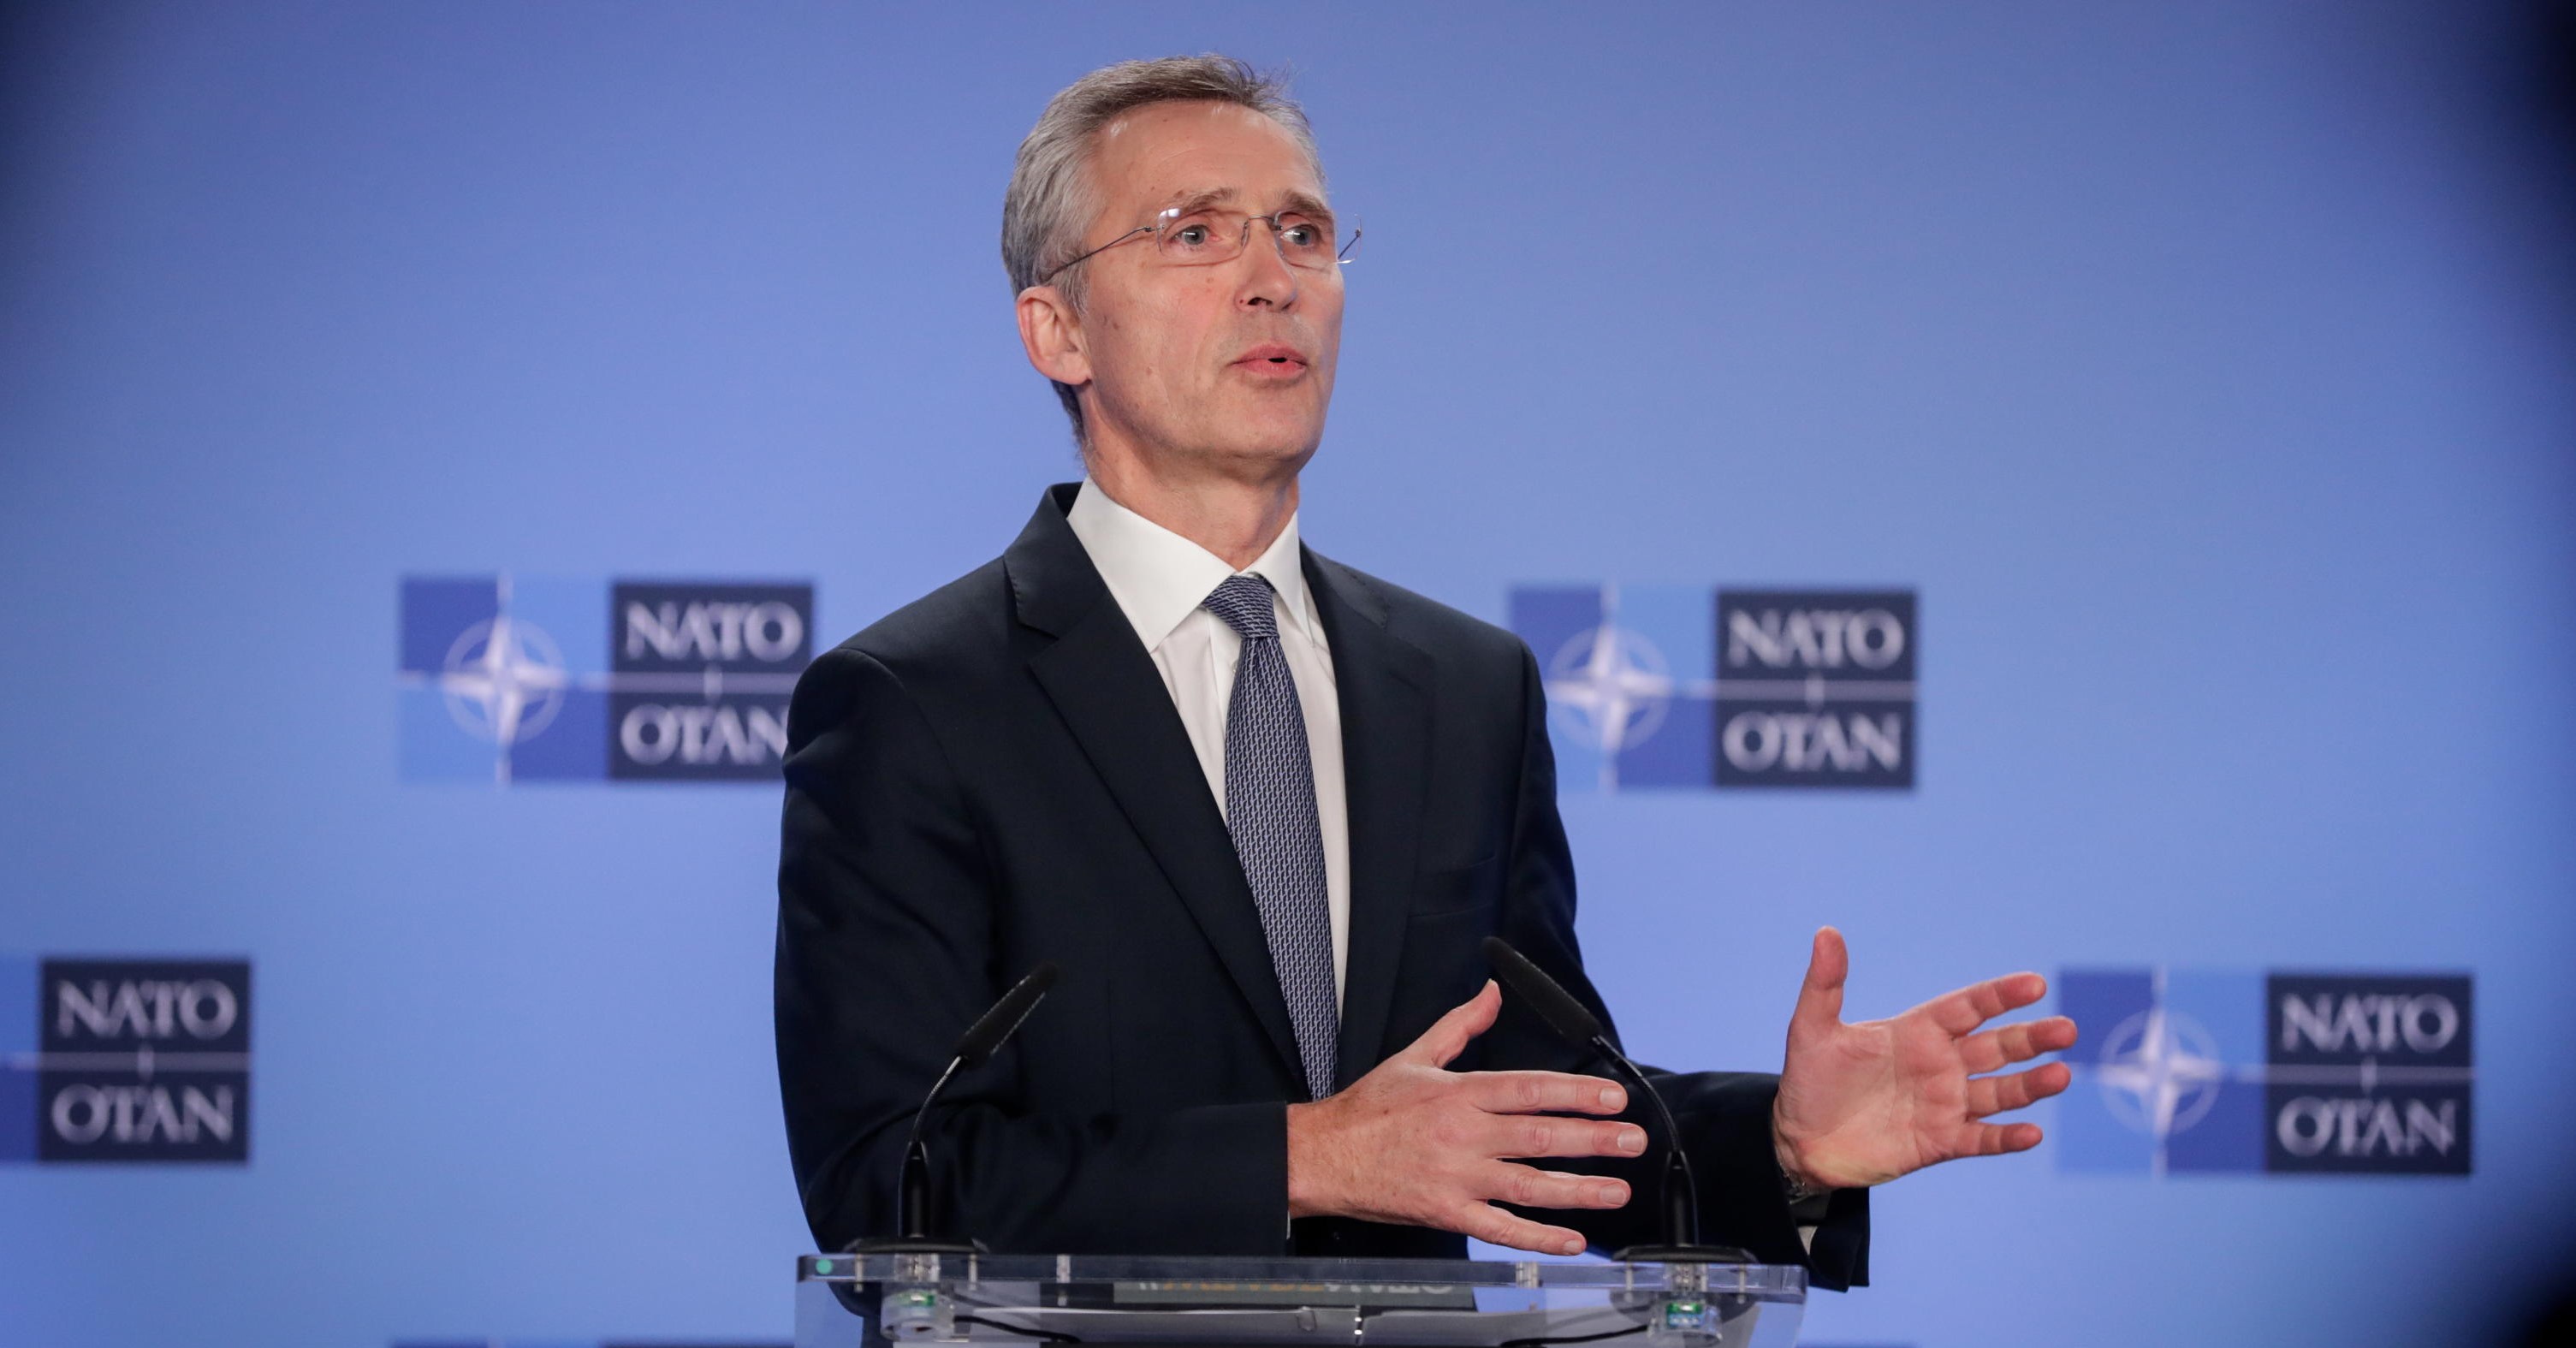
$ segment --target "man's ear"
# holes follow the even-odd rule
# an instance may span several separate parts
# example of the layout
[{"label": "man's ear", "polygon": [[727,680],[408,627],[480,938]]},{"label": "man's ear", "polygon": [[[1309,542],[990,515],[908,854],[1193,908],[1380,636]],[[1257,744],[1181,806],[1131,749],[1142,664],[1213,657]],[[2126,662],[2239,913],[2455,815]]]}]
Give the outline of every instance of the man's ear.
[{"label": "man's ear", "polygon": [[1017,322],[1027,358],[1039,372],[1057,383],[1078,387],[1088,383],[1092,377],[1081,318],[1059,289],[1051,285],[1036,285],[1021,291],[1015,302]]}]

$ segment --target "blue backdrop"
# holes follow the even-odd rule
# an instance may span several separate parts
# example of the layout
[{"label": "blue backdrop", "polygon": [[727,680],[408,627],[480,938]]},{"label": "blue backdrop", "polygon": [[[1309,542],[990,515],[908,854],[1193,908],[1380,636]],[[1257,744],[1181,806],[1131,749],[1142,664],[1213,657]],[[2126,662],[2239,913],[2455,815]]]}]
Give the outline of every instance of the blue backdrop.
[{"label": "blue backdrop", "polygon": [[[13,1344],[383,1345],[402,1338],[785,1338],[791,1256],[805,1246],[778,1119],[768,1011],[777,790],[760,785],[426,785],[399,770],[396,600],[406,576],[810,580],[823,644],[993,556],[1073,459],[1055,402],[1018,353],[995,241],[1010,153],[1052,90],[1108,60],[1214,48],[1297,70],[1342,210],[1365,223],[1331,434],[1307,478],[1306,535],[1323,551],[1499,622],[1519,586],[1908,589],[1920,596],[1918,776],[1910,791],[1568,793],[1590,965],[1641,1058],[1677,1065],[1772,1067],[1810,930],[1832,920],[1852,938],[1855,1017],[2010,968],[2467,972],[2476,995],[2475,1174],[2465,1178],[2075,1173],[2051,1151],[1923,1173],[1879,1194],[1871,1290],[1818,1302],[1814,1339],[1950,1345],[2463,1341],[2481,1306],[2530,1294],[2564,1250],[2576,732],[2576,474],[2566,201],[2519,120],[2526,68],[2511,16],[2457,5],[1556,7],[980,7],[248,4],[64,6],[14,18],[0,112],[0,564],[8,717],[0,770],[0,955],[248,959],[256,977],[248,1164],[0,1164],[0,1339]],[[24,973],[0,981],[10,1026],[34,1014]]]}]

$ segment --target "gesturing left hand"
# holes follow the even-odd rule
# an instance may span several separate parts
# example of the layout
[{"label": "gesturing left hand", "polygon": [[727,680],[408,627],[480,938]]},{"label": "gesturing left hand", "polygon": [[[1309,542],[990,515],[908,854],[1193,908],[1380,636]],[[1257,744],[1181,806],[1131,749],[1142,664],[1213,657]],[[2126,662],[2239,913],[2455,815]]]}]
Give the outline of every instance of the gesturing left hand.
[{"label": "gesturing left hand", "polygon": [[2004,1075],[1981,1075],[2075,1043],[2076,1025],[2061,1015],[1978,1032],[1985,1021],[2040,1000],[2047,982],[2035,973],[2017,973],[1947,993],[1890,1019],[1848,1025],[1839,1018],[1850,958],[1839,931],[1826,926],[1815,937],[1811,963],[1789,1026],[1786,1056],[1774,1111],[1774,1133],[1783,1169],[1819,1189],[1873,1185],[1945,1160],[2028,1150],[2041,1140],[2041,1129],[2032,1123],[1990,1124],[1982,1120],[2064,1091],[2072,1071],[2061,1062]]}]

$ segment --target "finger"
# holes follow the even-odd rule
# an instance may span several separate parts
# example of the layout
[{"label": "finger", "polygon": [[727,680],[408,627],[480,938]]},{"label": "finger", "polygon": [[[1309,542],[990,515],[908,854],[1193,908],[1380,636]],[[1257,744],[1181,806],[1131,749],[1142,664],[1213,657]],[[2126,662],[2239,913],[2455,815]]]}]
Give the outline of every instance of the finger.
[{"label": "finger", "polygon": [[2038,1145],[2043,1137],[2042,1131],[2036,1124],[2017,1122],[2005,1125],[1971,1125],[1954,1156],[1990,1156],[2026,1151]]},{"label": "finger", "polygon": [[1497,983],[1489,979],[1473,998],[1450,1011],[1395,1057],[1443,1068],[1461,1053],[1474,1038],[1493,1025],[1501,1006],[1501,994]]},{"label": "finger", "polygon": [[1647,1142],[1645,1131],[1636,1125],[1534,1115],[1493,1115],[1482,1154],[1497,1157],[1637,1156],[1643,1153]]},{"label": "finger", "polygon": [[1496,1245],[1545,1253],[1570,1255],[1581,1253],[1585,1247],[1584,1237],[1574,1231],[1521,1218],[1488,1204],[1477,1203],[1466,1206],[1447,1224],[1449,1229]]},{"label": "finger", "polygon": [[2010,1075],[1971,1078],[1967,1083],[1966,1100],[1968,1118],[1978,1118],[2022,1108],[2063,1091],[2071,1080],[2071,1069],[2062,1063],[2052,1063]]},{"label": "finger", "polygon": [[1819,929],[1813,941],[1810,962],[1800,989],[1791,1024],[1792,1034],[1807,1030],[1828,1028],[1839,1023],[1849,963],[1847,946],[1837,928],[1827,926]]},{"label": "finger", "polygon": [[1908,1014],[1928,1015],[1936,1025],[1953,1036],[1966,1036],[1991,1018],[2036,1002],[2046,995],[2047,981],[2036,973],[2023,972],[1971,985],[1926,1002]]},{"label": "finger", "polygon": [[1483,1197],[1522,1208],[1588,1209],[1611,1209],[1625,1206],[1632,1196],[1630,1185],[1616,1179],[1542,1170],[1529,1166],[1505,1163],[1495,1165],[1487,1178]]},{"label": "finger", "polygon": [[2020,1023],[1974,1034],[1961,1042],[1960,1049],[1965,1068],[1971,1074],[1985,1073],[2050,1052],[2059,1051],[2072,1046],[2076,1039],[2076,1027],[2071,1019],[2060,1016]]},{"label": "finger", "polygon": [[1490,1113],[1509,1114],[1548,1112],[1571,1112],[1614,1115],[1626,1107],[1626,1092],[1616,1084],[1596,1077],[1539,1071],[1497,1071],[1465,1074],[1471,1102]]}]

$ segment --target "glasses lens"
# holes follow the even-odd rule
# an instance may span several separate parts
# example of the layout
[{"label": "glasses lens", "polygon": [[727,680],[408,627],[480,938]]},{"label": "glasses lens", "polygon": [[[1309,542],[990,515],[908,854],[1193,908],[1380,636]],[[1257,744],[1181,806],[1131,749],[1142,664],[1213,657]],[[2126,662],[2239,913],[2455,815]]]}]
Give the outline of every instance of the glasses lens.
[{"label": "glasses lens", "polygon": [[1245,216],[1223,212],[1203,211],[1185,215],[1175,215],[1164,221],[1156,235],[1157,247],[1166,260],[1181,265],[1213,264],[1229,260],[1240,252],[1246,223]]},{"label": "glasses lens", "polygon": [[1296,215],[1283,215],[1274,222],[1280,253],[1291,264],[1314,269],[1332,267],[1336,254],[1333,227],[1329,222]]}]

